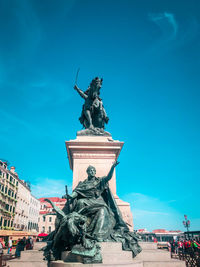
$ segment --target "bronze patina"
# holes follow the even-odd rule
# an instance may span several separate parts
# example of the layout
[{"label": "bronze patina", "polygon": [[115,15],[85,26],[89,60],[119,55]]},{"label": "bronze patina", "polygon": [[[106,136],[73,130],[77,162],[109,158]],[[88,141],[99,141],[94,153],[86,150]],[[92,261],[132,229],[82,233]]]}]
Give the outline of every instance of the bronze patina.
[{"label": "bronze patina", "polygon": [[44,248],[46,258],[49,260],[57,260],[61,259],[61,253],[65,250],[71,251],[72,254],[81,256],[84,263],[95,263],[102,262],[102,258],[101,256],[99,242],[121,242],[123,250],[133,251],[132,252],[134,258],[141,250],[141,248],[138,243],[138,237],[134,232],[130,232],[128,227],[124,221],[107,182],[112,178],[115,167],[120,163],[115,161],[106,177],[96,177],[96,169],[92,166],[88,166],[87,170],[88,178],[82,182],[80,182],[74,190],[71,195],[66,194],[67,201],[65,206],[62,210],[57,207],[50,200],[46,199],[52,206],[57,213],[56,226],[55,231],[50,234],[47,241],[47,247]]},{"label": "bronze patina", "polygon": [[76,134],[81,135],[111,135],[107,132],[105,132],[105,124],[107,124],[109,120],[109,119],[104,108],[102,99],[100,97],[100,90],[102,86],[103,79],[96,77],[91,82],[87,90],[84,92],[76,85],[75,84],[74,88],[84,100],[85,102],[82,107],[82,111],[81,116],[79,119],[85,130],[80,131]]}]

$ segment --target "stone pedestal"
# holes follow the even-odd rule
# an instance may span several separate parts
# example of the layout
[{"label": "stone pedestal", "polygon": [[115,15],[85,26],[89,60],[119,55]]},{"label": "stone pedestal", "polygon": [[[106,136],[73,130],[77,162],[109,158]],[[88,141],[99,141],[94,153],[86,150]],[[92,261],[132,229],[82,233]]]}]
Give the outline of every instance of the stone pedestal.
[{"label": "stone pedestal", "polygon": [[122,243],[112,242],[103,242],[99,243],[101,247],[101,251],[103,263],[87,264],[81,263],[79,258],[75,254],[73,259],[69,257],[69,252],[62,252],[62,260],[58,261],[53,261],[50,263],[50,267],[184,267],[186,266],[184,261],[175,260],[170,258],[170,253],[166,251],[160,250],[157,249],[157,245],[154,243],[140,243],[142,248],[142,252],[133,259],[131,251],[122,251]]},{"label": "stone pedestal", "polygon": [[[113,139],[109,136],[79,136],[74,140],[66,141],[66,145],[67,151],[70,167],[73,171],[73,190],[79,182],[85,180],[87,177],[86,169],[90,164],[96,168],[96,176],[99,177],[105,176],[109,171],[113,162],[117,160],[124,143]],[[130,204],[119,199],[116,192],[116,174],[115,170],[113,176],[109,183],[110,188],[116,200],[118,206],[122,213],[123,219],[128,225],[131,231],[133,230],[133,219],[132,214],[130,208]]]}]

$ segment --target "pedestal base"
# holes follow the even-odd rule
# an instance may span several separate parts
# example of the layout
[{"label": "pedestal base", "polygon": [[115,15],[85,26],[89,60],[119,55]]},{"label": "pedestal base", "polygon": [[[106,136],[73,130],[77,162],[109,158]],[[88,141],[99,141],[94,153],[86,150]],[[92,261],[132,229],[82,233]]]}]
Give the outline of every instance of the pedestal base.
[{"label": "pedestal base", "polygon": [[[66,141],[66,145],[70,167],[73,171],[73,189],[77,186],[79,182],[85,180],[87,177],[86,169],[90,164],[96,168],[96,176],[101,177],[107,175],[114,161],[116,161],[119,155],[124,143],[117,140],[113,140],[111,136],[110,137],[104,136],[79,136],[74,140]],[[109,186],[116,200],[118,206],[122,214],[124,220],[128,225],[130,230],[133,231],[133,218],[130,207],[130,204],[119,199],[116,193],[116,173],[115,170],[113,176],[109,183]]]},{"label": "pedestal base", "polygon": [[177,260],[172,260],[170,257],[170,253],[166,251],[162,251],[157,249],[157,245],[154,243],[140,243],[140,245],[143,249],[141,253],[137,255],[133,260],[131,251],[122,251],[122,243],[108,242],[100,242],[102,256],[103,260],[103,263],[91,264],[85,264],[78,262],[72,261],[74,262],[63,262],[67,260],[67,253],[63,251],[62,258],[63,260],[59,261],[55,261],[50,263],[50,267],[186,267],[185,262]]}]

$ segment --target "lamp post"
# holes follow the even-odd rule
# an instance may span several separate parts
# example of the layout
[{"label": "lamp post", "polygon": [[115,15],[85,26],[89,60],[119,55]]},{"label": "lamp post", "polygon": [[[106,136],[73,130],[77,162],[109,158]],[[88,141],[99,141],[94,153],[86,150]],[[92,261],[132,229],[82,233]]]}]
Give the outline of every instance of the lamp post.
[{"label": "lamp post", "polygon": [[[190,224],[190,220],[187,219],[187,215],[184,215],[185,220],[183,222],[184,227],[186,227],[187,231],[188,233],[189,231]],[[189,232],[188,234],[189,237]]]}]

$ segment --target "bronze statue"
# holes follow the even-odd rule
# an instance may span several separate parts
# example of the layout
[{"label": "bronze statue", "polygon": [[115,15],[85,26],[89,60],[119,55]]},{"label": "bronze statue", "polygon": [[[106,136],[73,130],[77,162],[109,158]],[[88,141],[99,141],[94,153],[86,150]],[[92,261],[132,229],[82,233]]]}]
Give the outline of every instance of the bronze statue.
[{"label": "bronze statue", "polygon": [[50,234],[48,238],[48,246],[44,249],[46,258],[50,258],[56,260],[60,259],[62,251],[67,250],[71,251],[72,254],[82,256],[84,263],[93,263],[102,261],[100,250],[98,242],[121,242],[124,250],[128,250],[133,252],[133,258],[142,250],[138,244],[138,238],[135,233],[129,231],[128,227],[123,220],[121,213],[109,188],[108,182],[112,178],[115,167],[120,163],[116,161],[113,164],[107,176],[99,178],[95,176],[96,174],[96,170],[93,166],[89,166],[87,169],[88,178],[82,182],[79,183],[71,195],[66,194],[67,200],[65,207],[61,210],[53,203],[47,199],[57,213],[56,226],[55,231]]},{"label": "bronze statue", "polygon": [[87,90],[84,92],[75,85],[74,88],[85,101],[85,102],[82,107],[82,111],[81,116],[79,119],[84,128],[88,130],[84,131],[82,131],[78,134],[83,135],[90,135],[88,134],[97,135],[111,135],[104,131],[105,125],[105,123],[108,123],[109,119],[104,108],[102,100],[100,97],[100,90],[102,86],[103,79],[97,77],[92,80]]}]

